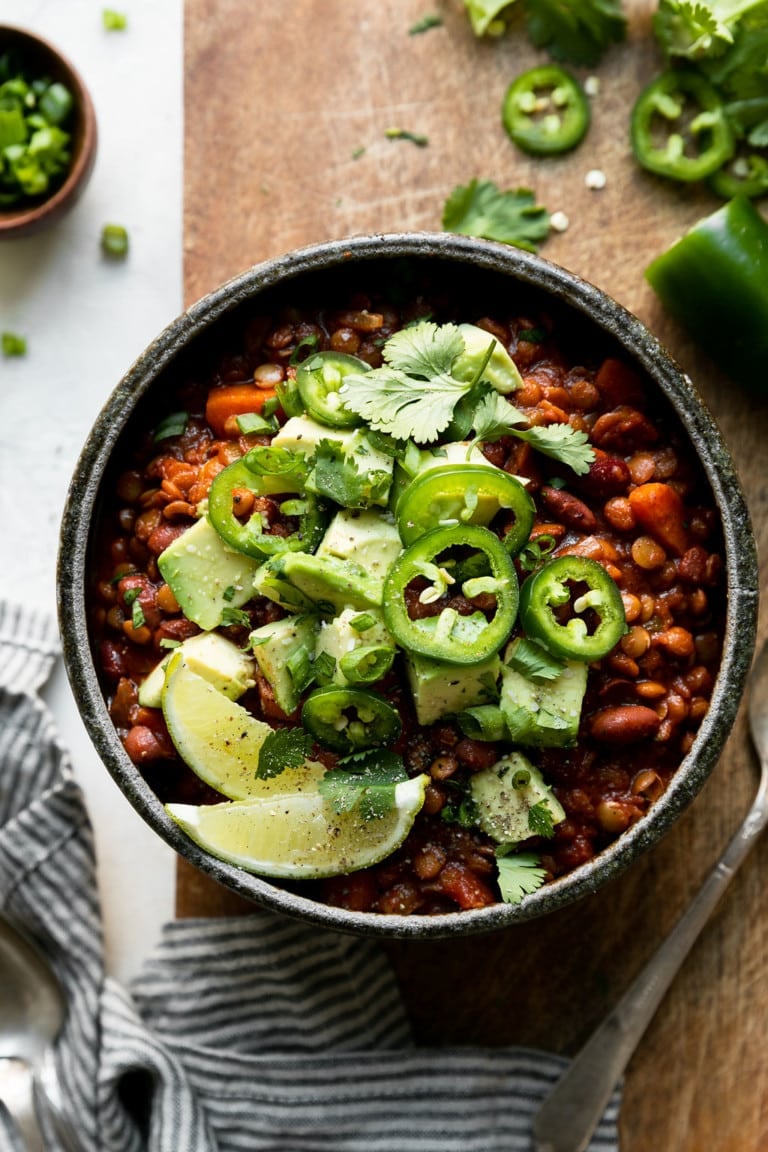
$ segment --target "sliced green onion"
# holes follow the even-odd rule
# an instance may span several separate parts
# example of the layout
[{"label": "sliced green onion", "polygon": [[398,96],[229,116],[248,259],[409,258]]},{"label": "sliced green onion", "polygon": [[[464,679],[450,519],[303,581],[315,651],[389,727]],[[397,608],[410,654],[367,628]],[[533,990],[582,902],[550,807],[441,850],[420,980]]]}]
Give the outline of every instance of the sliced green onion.
[{"label": "sliced green onion", "polygon": [[505,720],[500,708],[494,705],[479,705],[460,712],[457,718],[460,729],[466,736],[479,741],[494,742],[508,738]]},{"label": "sliced green onion", "polygon": [[336,660],[329,652],[322,652],[315,658],[313,666],[315,677],[318,683],[322,685],[330,683],[335,675],[336,669]]},{"label": "sliced green onion", "polygon": [[25,337],[15,333],[4,331],[0,337],[3,355],[7,357],[22,356],[26,354],[27,350],[27,341]]},{"label": "sliced green onion", "polygon": [[256,433],[269,433],[277,430],[277,421],[274,419],[265,419],[260,413],[245,413],[237,416],[236,421],[239,431],[244,435]]},{"label": "sliced green onion", "polygon": [[104,29],[110,31],[119,31],[124,30],[127,26],[127,18],[125,14],[111,9],[103,9],[102,14],[102,21]]},{"label": "sliced green onion", "polygon": [[390,669],[394,660],[395,650],[383,644],[360,646],[345,654],[340,659],[339,664],[340,670],[346,679],[353,685],[362,685],[374,683],[382,678]]},{"label": "sliced green onion", "polygon": [[135,598],[132,604],[132,624],[134,629],[137,630],[144,626],[146,622],[143,610],[139,600]]},{"label": "sliced green onion", "polygon": [[181,645],[181,641],[179,640],[167,637],[162,637],[159,642],[159,647],[162,649],[173,649]]},{"label": "sliced green onion", "polygon": [[102,252],[107,256],[114,259],[123,259],[127,256],[129,248],[129,238],[127,230],[123,226],[114,224],[104,224],[101,235],[101,244]]},{"label": "sliced green onion", "polygon": [[66,119],[74,107],[74,100],[70,91],[62,83],[56,82],[48,87],[41,97],[39,103],[40,112],[52,125],[61,125]]},{"label": "sliced green onion", "polygon": [[159,441],[183,434],[186,430],[188,419],[188,413],[184,411],[180,411],[175,413],[170,414],[161,421],[157,428],[153,438],[155,443]]},{"label": "sliced green onion", "polygon": [[291,654],[286,661],[286,665],[296,690],[301,695],[315,679],[315,673],[308,649],[304,647],[300,647]]},{"label": "sliced green onion", "polygon": [[376,619],[371,613],[360,613],[351,618],[349,622],[350,626],[358,633],[363,633],[376,625]]}]

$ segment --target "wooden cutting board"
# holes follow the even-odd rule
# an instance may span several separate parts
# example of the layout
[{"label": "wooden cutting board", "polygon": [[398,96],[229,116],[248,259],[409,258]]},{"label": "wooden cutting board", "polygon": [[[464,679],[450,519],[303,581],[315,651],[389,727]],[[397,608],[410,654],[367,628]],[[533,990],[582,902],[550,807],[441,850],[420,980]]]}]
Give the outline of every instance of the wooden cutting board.
[{"label": "wooden cutting board", "polygon": [[[630,42],[612,50],[596,71],[600,82],[589,140],[567,159],[527,160],[511,146],[500,125],[499,108],[508,83],[522,69],[540,61],[520,30],[500,41],[475,42],[459,0],[270,0],[186,0],[186,139],[185,294],[188,303],[251,264],[307,243],[365,232],[440,228],[442,204],[453,186],[477,176],[505,187],[529,186],[549,209],[566,211],[571,226],[547,242],[543,254],[598,284],[639,315],[670,346],[712,408],[738,464],[761,545],[768,530],[765,454],[768,411],[721,378],[664,314],[643,279],[644,266],[697,218],[718,206],[703,190],[669,186],[635,169],[628,146],[628,116],[632,101],[658,64],[649,30],[652,2],[625,3],[632,17]],[[627,874],[594,896],[563,912],[489,937],[422,944],[395,942],[388,947],[421,1043],[524,1044],[573,1053],[671,928],[745,813],[754,789],[755,768],[742,713],[718,767],[696,802],[665,839]],[[621,1121],[623,1152],[760,1152],[768,1147],[768,949],[768,905],[764,898],[768,843],[764,841],[737,879],[670,992],[630,1066]],[[178,915],[224,915],[244,908],[237,898],[182,863],[178,883]],[[416,37],[407,33],[417,18],[439,10],[444,25]],[[392,126],[429,136],[427,148],[384,136]],[[590,168],[605,172],[606,188],[591,192],[584,183]]]}]

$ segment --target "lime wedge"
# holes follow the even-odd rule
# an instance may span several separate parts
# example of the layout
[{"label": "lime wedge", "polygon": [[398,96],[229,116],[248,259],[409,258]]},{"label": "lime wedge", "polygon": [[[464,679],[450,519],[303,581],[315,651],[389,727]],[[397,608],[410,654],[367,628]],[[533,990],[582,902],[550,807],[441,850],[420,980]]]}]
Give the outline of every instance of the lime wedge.
[{"label": "lime wedge", "polygon": [[230,799],[241,800],[251,797],[268,797],[293,788],[297,783],[317,782],[325,772],[322,766],[312,761],[265,779],[256,776],[260,748],[272,729],[229,698],[215,686],[193,671],[179,651],[174,652],[167,668],[162,700],[163,711],[171,738],[180,756],[199,778]]},{"label": "lime wedge", "polygon": [[390,855],[405,839],[423,802],[428,777],[421,775],[396,785],[394,806],[383,816],[365,819],[356,809],[338,816],[320,794],[314,781],[303,790],[285,791],[281,795],[208,806],[170,804],[165,807],[168,813],[195,842],[216,857],[251,872],[273,877],[297,879],[312,879],[345,874],[370,866]]}]

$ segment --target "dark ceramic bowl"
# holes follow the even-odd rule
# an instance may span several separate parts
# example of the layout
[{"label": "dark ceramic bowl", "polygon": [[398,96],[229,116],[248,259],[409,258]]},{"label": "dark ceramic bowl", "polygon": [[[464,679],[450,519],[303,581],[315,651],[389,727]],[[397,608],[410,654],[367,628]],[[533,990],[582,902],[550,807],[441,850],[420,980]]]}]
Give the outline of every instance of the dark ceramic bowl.
[{"label": "dark ceramic bowl", "polygon": [[[753,652],[758,584],[755,549],[748,513],[727,451],[717,429],[691,383],[638,320],[596,288],[559,267],[513,248],[442,233],[362,237],[301,250],[258,266],[212,292],[171,324],[139,359],[108,400],[86,444],[73,479],[63,523],[58,586],[65,658],[77,703],[94,744],[118,785],[146,821],[186,859],[231,889],[266,906],[332,927],[371,934],[426,938],[484,932],[550,912],[598,889],[662,836],[697,793],[716,762],[735,717]],[[477,304],[482,297],[524,307],[526,313],[543,303],[604,353],[619,354],[646,375],[659,391],[658,405],[675,411],[700,461],[721,514],[727,578],[727,614],[722,661],[708,713],[689,752],[674,775],[668,790],[642,819],[590,862],[533,893],[519,906],[503,905],[428,917],[360,913],[332,908],[215,859],[196,846],[174,823],[123,748],[108,715],[95,665],[86,612],[93,583],[92,560],[100,509],[109,496],[120,460],[138,427],[146,428],[188,361],[196,361],[213,339],[220,341],[243,313],[309,298],[324,299],[340,286],[354,290],[395,276],[410,289],[426,276],[443,290]]]},{"label": "dark ceramic bowl", "polygon": [[48,76],[66,86],[74,97],[74,120],[70,130],[72,137],[72,161],[66,177],[49,195],[0,210],[0,240],[30,235],[55,223],[74,205],[86,187],[95,162],[97,143],[96,117],[90,96],[79,74],[68,60],[52,45],[43,39],[23,29],[0,24],[0,56],[10,51],[19,58],[31,76]]}]

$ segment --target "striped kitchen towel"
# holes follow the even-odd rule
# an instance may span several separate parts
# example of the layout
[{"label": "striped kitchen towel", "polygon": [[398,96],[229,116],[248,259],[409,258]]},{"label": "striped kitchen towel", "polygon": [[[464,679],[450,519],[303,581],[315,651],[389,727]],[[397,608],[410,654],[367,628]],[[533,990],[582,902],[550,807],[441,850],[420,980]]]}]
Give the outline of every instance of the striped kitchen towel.
[{"label": "striped kitchen towel", "polygon": [[[47,710],[37,695],[57,654],[56,632],[50,620],[0,604],[0,906],[44,948],[70,995],[70,1012],[56,1052],[63,1094],[85,1152],[463,1152],[530,1152],[530,1117],[564,1065],[556,1056],[522,1049],[428,1049],[415,1046],[391,970],[376,943],[323,930],[262,911],[234,919],[177,921],[166,926],[159,945],[129,990],[105,976],[91,828],[82,797]],[[593,1152],[617,1149],[617,1093],[590,1147]],[[19,1147],[0,1108],[0,1152]]]}]

